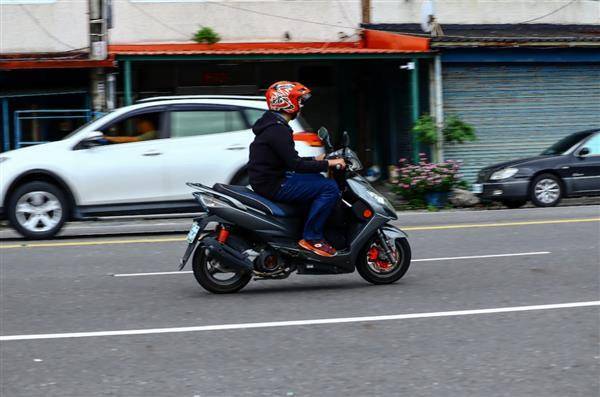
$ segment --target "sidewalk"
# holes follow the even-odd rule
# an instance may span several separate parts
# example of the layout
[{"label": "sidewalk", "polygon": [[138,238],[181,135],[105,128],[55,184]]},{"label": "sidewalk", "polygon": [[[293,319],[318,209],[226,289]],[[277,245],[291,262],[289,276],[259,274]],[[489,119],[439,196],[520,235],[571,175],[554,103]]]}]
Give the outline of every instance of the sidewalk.
[{"label": "sidewalk", "polygon": [[[550,208],[540,208],[534,207],[515,209],[500,208],[489,210],[451,209],[434,212],[425,210],[405,211],[398,211],[398,220],[393,223],[399,227],[442,225],[466,223],[491,223],[549,219],[594,218],[600,217],[600,205],[569,205],[565,202],[562,206]],[[189,229],[193,215],[189,214],[184,216],[144,217],[132,217],[108,218],[92,221],[68,222],[57,238],[92,237],[96,236],[100,237],[133,235],[172,234],[179,234],[186,233]],[[23,239],[5,224],[0,227],[0,241],[13,241]]]},{"label": "sidewalk", "polygon": [[[584,197],[568,198],[562,199],[558,207],[573,206],[600,205],[600,196],[595,196],[591,197]],[[401,206],[406,205],[406,202],[396,194],[390,190],[390,185],[385,183],[377,183],[374,187],[388,198],[396,208],[400,208]],[[447,209],[442,209],[439,211],[453,211],[457,210],[464,211],[480,211],[489,210],[506,209],[507,207],[498,202],[493,202],[486,205],[479,205],[472,207],[466,207]],[[537,208],[530,202],[520,208]],[[405,212],[406,210],[401,211]]]}]

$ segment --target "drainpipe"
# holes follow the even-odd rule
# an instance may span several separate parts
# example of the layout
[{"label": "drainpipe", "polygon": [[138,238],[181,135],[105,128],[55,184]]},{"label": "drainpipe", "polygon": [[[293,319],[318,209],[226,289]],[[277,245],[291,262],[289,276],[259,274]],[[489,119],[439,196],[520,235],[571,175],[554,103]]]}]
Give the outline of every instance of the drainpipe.
[{"label": "drainpipe", "polygon": [[444,161],[444,153],[443,149],[444,143],[443,129],[444,121],[443,102],[442,79],[442,71],[441,56],[436,54],[434,61],[434,118],[436,123],[438,138],[436,146],[436,161],[440,162]]},{"label": "drainpipe", "polygon": [[131,64],[131,60],[125,60],[124,63],[124,99],[125,105],[132,105],[132,87]]},{"label": "drainpipe", "polygon": [[[412,62],[411,77],[410,81],[411,91],[411,102],[412,120],[414,125],[419,117],[420,110],[419,107],[419,75],[418,71],[419,67],[419,59],[413,59]],[[419,144],[414,133],[411,134],[412,159],[414,163],[419,163]]]}]

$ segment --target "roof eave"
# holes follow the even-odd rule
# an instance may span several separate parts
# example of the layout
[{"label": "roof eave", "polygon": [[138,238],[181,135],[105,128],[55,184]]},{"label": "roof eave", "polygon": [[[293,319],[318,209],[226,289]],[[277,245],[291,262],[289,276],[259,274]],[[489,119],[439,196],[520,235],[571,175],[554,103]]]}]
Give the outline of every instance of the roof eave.
[{"label": "roof eave", "polygon": [[587,42],[575,41],[571,42],[559,41],[554,42],[550,41],[520,42],[512,42],[500,41],[496,42],[492,41],[459,41],[455,42],[449,41],[432,42],[431,45],[432,49],[467,48],[600,48],[600,42],[596,41]]},{"label": "roof eave", "polygon": [[32,60],[18,61],[14,60],[10,61],[0,61],[0,70],[20,70],[43,69],[78,69],[101,68],[112,68],[116,67],[115,57],[111,56],[105,60],[91,60],[87,59],[71,60]]}]

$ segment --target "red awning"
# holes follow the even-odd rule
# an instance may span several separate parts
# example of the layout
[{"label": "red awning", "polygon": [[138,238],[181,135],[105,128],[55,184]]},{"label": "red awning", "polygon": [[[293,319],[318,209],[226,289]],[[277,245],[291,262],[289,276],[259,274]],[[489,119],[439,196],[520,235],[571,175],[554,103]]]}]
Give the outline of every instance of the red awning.
[{"label": "red awning", "polygon": [[76,53],[71,52],[67,53],[49,53],[27,54],[0,54],[0,70],[44,69],[82,68],[109,68],[116,67],[116,63],[113,55],[109,55],[106,60],[90,60],[87,53]]},{"label": "red awning", "polygon": [[212,44],[184,43],[132,44],[117,44],[109,46],[109,58],[101,61],[90,60],[87,53],[82,52],[23,54],[0,54],[0,70],[31,69],[86,68],[109,68],[116,67],[115,57],[121,55],[137,56],[182,55],[231,55],[235,56],[254,55],[293,55],[316,54],[384,54],[421,53],[430,51],[429,39],[425,38],[371,30],[362,30],[361,40],[344,42],[282,42],[260,43],[222,43]]},{"label": "red awning", "polygon": [[209,44],[187,43],[128,44],[117,44],[109,46],[109,53],[113,55],[193,55],[281,55],[300,54],[383,54],[406,53],[420,53],[429,51],[429,39],[424,38],[370,30],[364,30],[361,40],[350,42],[280,42],[258,43],[223,43]]}]

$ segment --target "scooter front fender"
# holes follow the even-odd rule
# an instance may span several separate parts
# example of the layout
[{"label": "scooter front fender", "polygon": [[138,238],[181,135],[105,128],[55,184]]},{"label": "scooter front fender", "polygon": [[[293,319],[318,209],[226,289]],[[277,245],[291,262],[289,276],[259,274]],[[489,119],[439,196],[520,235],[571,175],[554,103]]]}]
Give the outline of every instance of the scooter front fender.
[{"label": "scooter front fender", "polygon": [[408,235],[405,232],[398,228],[394,226],[388,224],[383,226],[382,225],[381,229],[384,234],[387,238],[391,240],[402,239],[408,239]]}]

